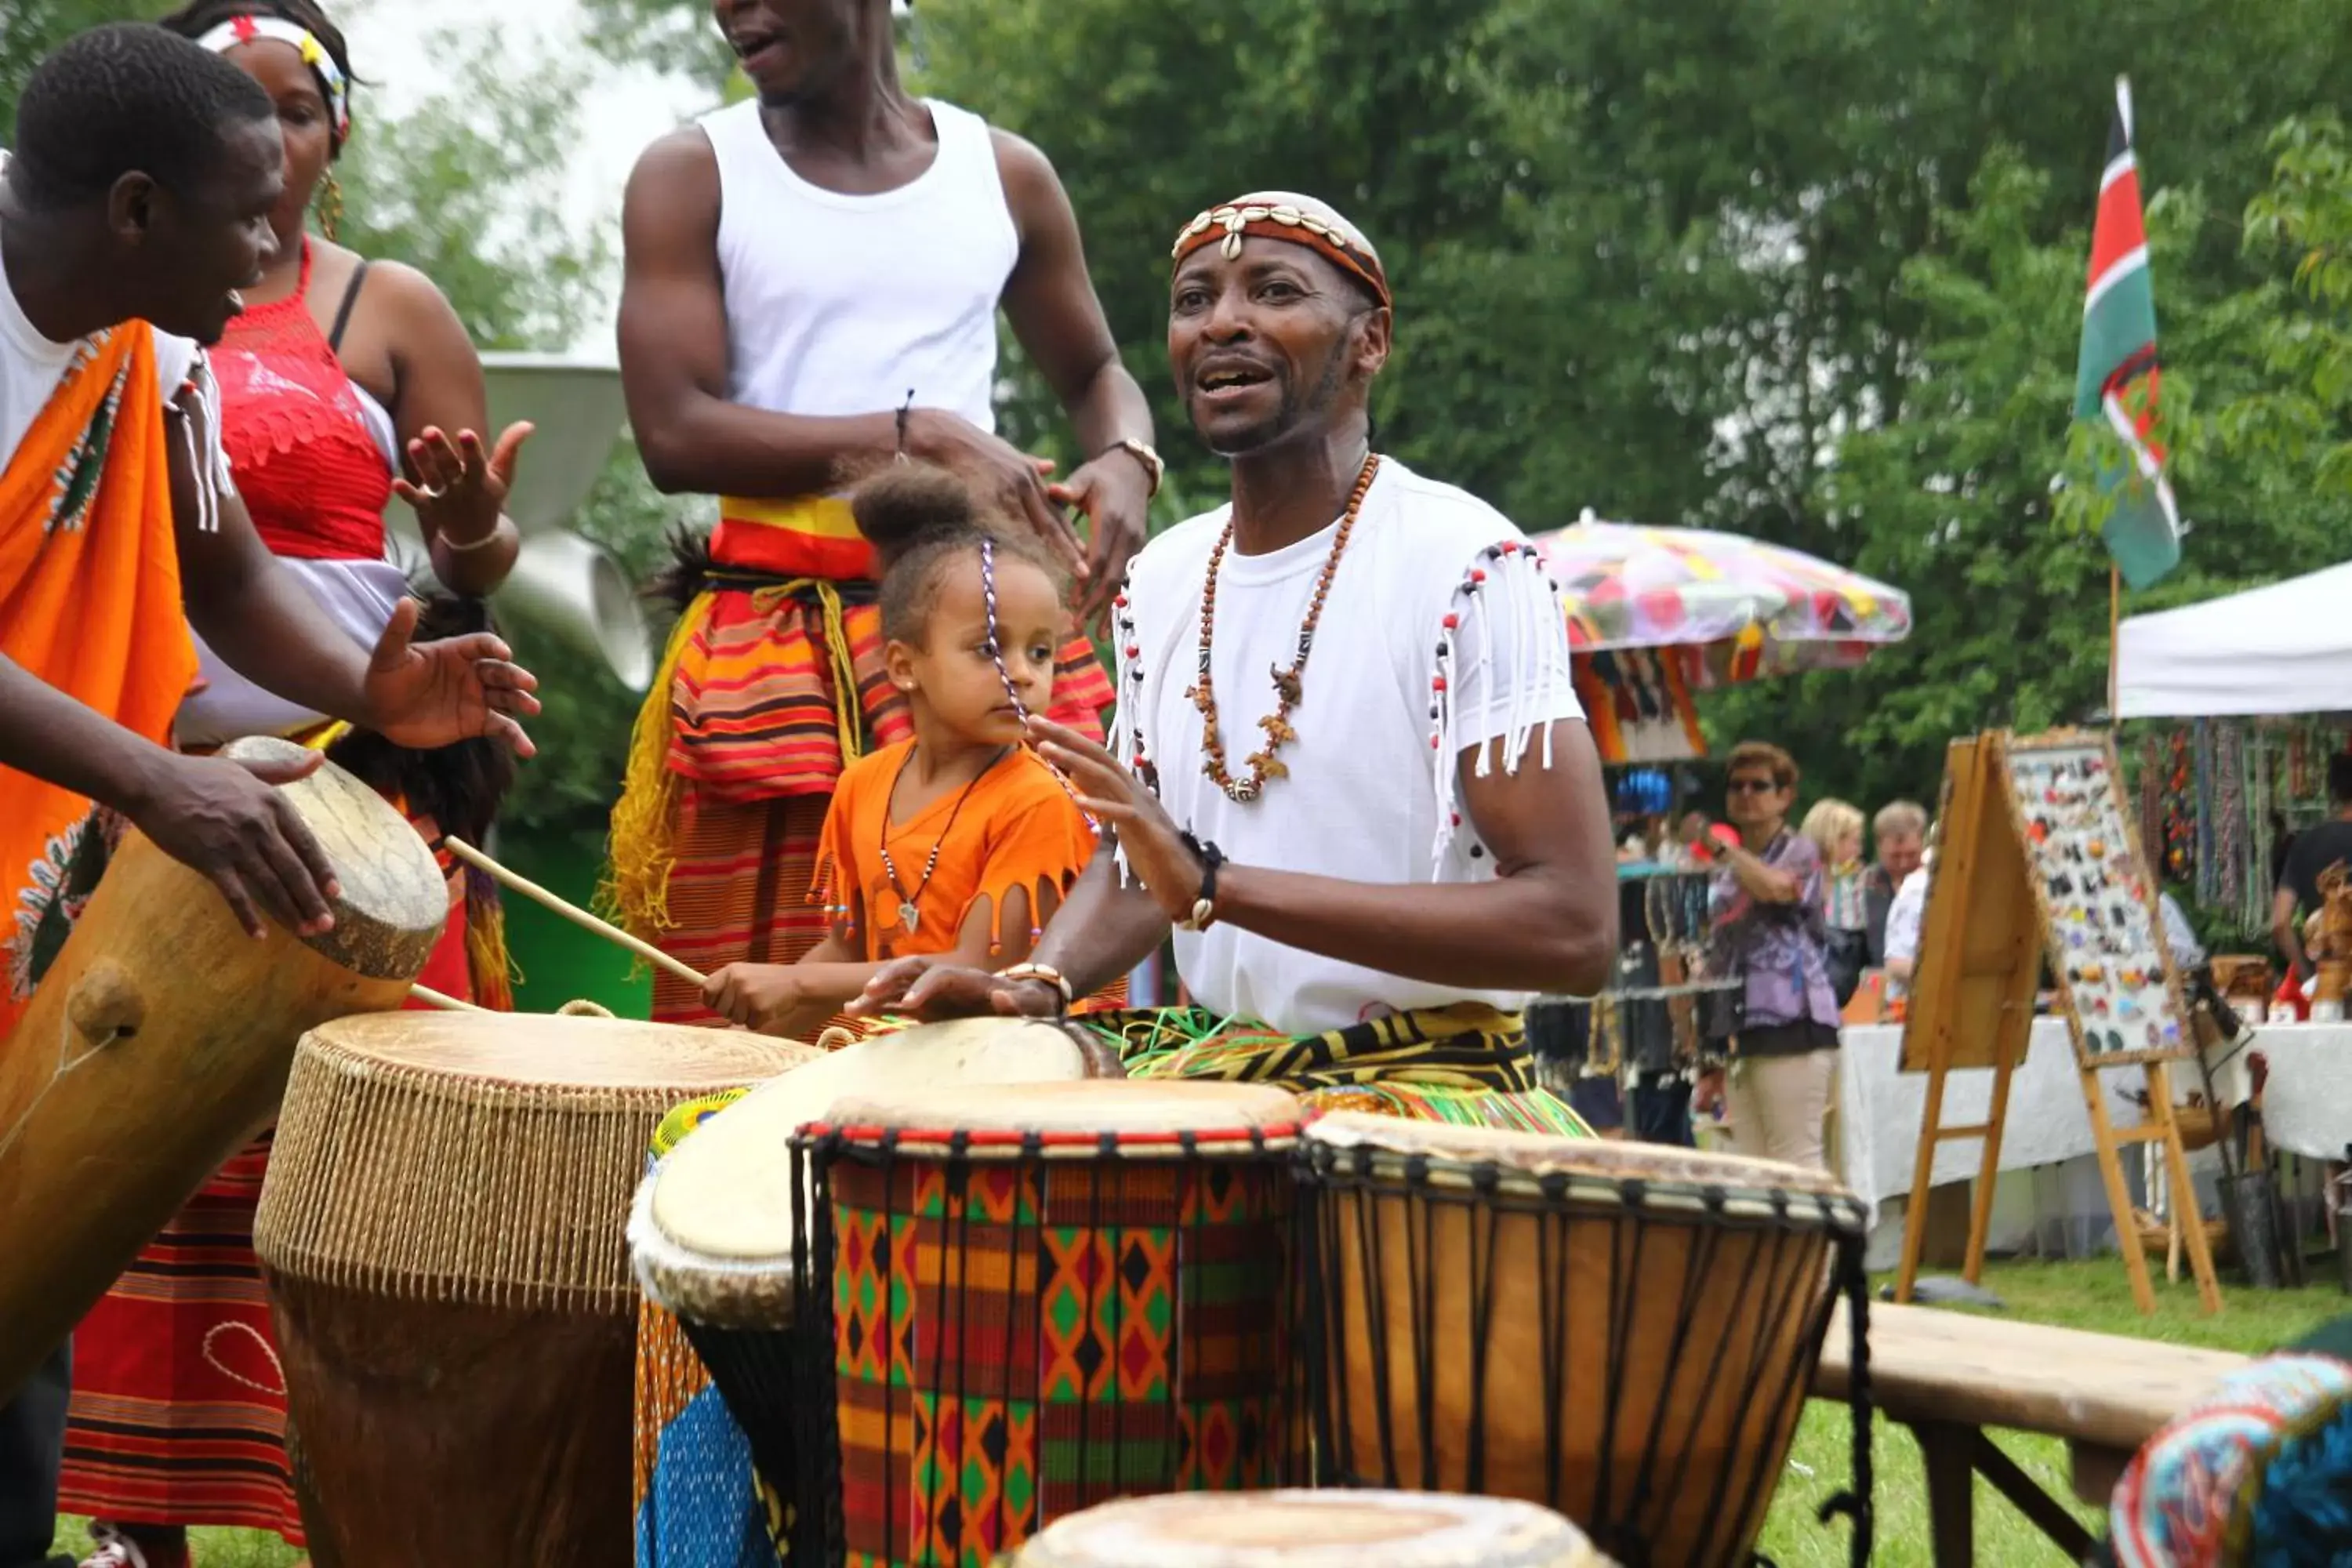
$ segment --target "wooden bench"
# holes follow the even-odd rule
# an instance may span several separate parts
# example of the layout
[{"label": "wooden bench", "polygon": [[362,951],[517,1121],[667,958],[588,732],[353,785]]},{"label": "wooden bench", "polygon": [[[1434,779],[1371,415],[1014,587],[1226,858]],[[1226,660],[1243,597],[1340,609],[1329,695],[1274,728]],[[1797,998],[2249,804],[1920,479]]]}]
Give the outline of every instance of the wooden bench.
[{"label": "wooden bench", "polygon": [[[1923,1307],[1873,1303],[1869,1316],[1870,1385],[1878,1411],[1912,1429],[1925,1454],[1935,1563],[1948,1568],[1973,1563],[1972,1474],[1980,1474],[2077,1563],[2092,1550],[2095,1540],[2061,1503],[2048,1495],[1985,1435],[1995,1426],[2060,1437],[2068,1444],[2075,1493],[2084,1502],[2105,1505],[2126,1462],[2155,1432],[2247,1359],[2240,1355]],[[1828,1337],[1812,1390],[1816,1397],[1844,1399],[1848,1391],[1850,1338],[1842,1307]]]}]

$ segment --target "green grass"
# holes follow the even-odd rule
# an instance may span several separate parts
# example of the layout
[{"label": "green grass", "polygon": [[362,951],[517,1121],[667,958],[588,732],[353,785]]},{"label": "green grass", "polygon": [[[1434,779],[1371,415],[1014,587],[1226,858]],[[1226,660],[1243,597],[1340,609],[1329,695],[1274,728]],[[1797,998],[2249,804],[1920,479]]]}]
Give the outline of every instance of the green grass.
[{"label": "green grass", "polygon": [[[2008,1302],[2008,1316],[2031,1321],[2246,1353],[2260,1353],[2295,1340],[2352,1308],[2331,1284],[2294,1293],[2225,1289],[2225,1312],[2214,1319],[2200,1314],[2192,1284],[2165,1285],[2158,1274],[2159,1311],[2145,1320],[2135,1310],[2121,1260],[2110,1258],[2073,1263],[1989,1264],[1984,1282]],[[1846,1568],[1849,1531],[1843,1520],[1825,1527],[1815,1521],[1820,1502],[1849,1484],[1851,1427],[1844,1409],[1816,1401],[1807,1408],[1759,1549],[1782,1568]],[[1877,1526],[1875,1564],[1905,1568],[1931,1562],[1921,1453],[1906,1430],[1882,1419],[1875,1426],[1874,1441]],[[2008,1568],[2058,1568],[2068,1560],[1981,1479],[1977,1485],[1977,1560]],[[197,1531],[197,1568],[290,1568],[298,1554],[273,1536],[246,1531]],[[1996,1438],[2009,1454],[2055,1498],[2073,1500],[2068,1461],[2063,1442],[2008,1433]],[[2104,1531],[2104,1510],[2078,1505],[2075,1511],[2096,1533]],[[71,1521],[64,1541],[79,1546],[82,1530]]]}]

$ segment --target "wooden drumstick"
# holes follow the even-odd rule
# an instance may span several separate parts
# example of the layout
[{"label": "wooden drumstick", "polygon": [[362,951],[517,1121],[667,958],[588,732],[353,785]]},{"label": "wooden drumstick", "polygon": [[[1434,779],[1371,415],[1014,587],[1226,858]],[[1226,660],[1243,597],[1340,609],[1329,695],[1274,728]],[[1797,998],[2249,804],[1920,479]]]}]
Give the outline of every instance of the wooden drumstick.
[{"label": "wooden drumstick", "polygon": [[572,904],[545,889],[507,868],[461,839],[446,836],[442,841],[453,856],[586,930],[608,939],[637,956],[700,988],[708,984],[707,977],[674,957]]},{"label": "wooden drumstick", "polygon": [[443,994],[421,984],[412,984],[410,993],[413,998],[438,1009],[452,1011],[486,1012],[489,1010]]}]

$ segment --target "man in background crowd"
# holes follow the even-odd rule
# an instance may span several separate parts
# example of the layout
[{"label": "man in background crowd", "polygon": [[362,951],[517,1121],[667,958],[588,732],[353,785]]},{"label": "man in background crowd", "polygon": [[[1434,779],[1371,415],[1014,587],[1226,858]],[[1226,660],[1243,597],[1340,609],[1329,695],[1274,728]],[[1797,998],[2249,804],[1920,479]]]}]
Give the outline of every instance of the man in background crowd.
[{"label": "man in background crowd", "polygon": [[2338,754],[2329,759],[2328,792],[2331,819],[2297,835],[2285,858],[2273,896],[2273,935],[2293,977],[2299,980],[2311,974],[2311,964],[2303,942],[2302,921],[2323,907],[2320,879],[2336,864],[2352,865],[2352,754]]},{"label": "man in background crowd", "polygon": [[1901,800],[1884,806],[1872,822],[1877,858],[1866,876],[1864,889],[1869,966],[1882,968],[1888,959],[1886,935],[1888,914],[1905,880],[1922,865],[1928,819],[1926,810],[1915,802]]}]

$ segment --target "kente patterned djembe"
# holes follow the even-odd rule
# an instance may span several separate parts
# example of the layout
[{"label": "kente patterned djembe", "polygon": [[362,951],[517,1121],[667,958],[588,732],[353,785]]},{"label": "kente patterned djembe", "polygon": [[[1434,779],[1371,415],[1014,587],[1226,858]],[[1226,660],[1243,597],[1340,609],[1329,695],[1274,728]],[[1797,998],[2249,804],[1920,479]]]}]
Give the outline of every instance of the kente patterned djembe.
[{"label": "kente patterned djembe", "polygon": [[1105,1080],[847,1098],[793,1140],[801,1191],[816,1205],[793,1326],[812,1376],[831,1370],[835,1398],[808,1401],[811,1505],[838,1507],[828,1531],[853,1568],[984,1568],[1057,1518],[1132,1492],[1260,1488],[1281,1480],[1290,1427],[1285,1417],[1297,1101],[1280,1089],[1224,1083]]},{"label": "kente patterned djembe", "polygon": [[[1824,1172],[1647,1145],[1586,1141],[1337,1112],[1316,1121],[1302,1135],[1300,1167],[1309,1416],[1323,1483],[1515,1497],[1559,1510],[1627,1568],[1699,1568],[1745,1563],[1782,1469],[1841,1284],[1859,1337],[1865,1314],[1861,1261],[1867,1211]],[[1866,1521],[1868,1422],[1857,1410],[1856,1515]],[[1857,1562],[1866,1561],[1867,1529],[1856,1530]]]},{"label": "kente patterned djembe", "polygon": [[[743,1435],[763,1480],[761,1502],[792,1563],[823,1563],[827,1547],[822,1526],[831,1509],[799,1509],[803,1464],[797,1441],[809,1397],[793,1353],[795,1241],[803,1230],[792,1199],[792,1135],[801,1125],[822,1119],[842,1096],[928,1086],[1071,1081],[1087,1078],[1098,1064],[1083,1041],[1063,1028],[1039,1021],[989,1017],[930,1024],[845,1047],[767,1082],[709,1118],[665,1153],[637,1192],[628,1230],[634,1268],[647,1298],[639,1330],[640,1465],[650,1486],[658,1452],[647,1452],[650,1383],[660,1380],[664,1360],[674,1380],[696,1370],[675,1365],[682,1335]],[[725,1464],[729,1454],[693,1455],[673,1444],[673,1508],[693,1494],[724,1495],[730,1477],[684,1475],[688,1468]]]}]

